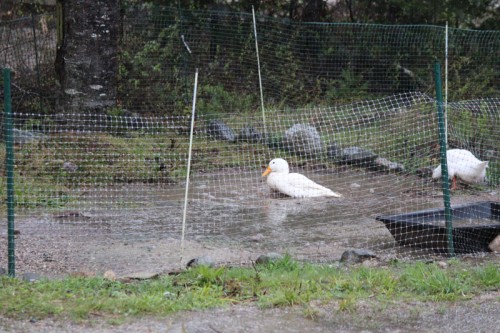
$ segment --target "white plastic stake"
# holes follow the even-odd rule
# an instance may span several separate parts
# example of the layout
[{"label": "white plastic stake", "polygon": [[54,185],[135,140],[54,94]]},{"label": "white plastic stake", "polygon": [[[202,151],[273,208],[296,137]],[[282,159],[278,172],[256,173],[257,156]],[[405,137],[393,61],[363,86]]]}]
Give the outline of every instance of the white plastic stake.
[{"label": "white plastic stake", "polygon": [[261,76],[260,59],[258,45],[257,33],[256,24],[256,20],[254,8],[252,5],[253,24],[254,28],[254,34],[256,51],[258,70],[260,93],[261,104],[262,116],[264,132],[264,137],[267,137],[267,133],[265,117],[265,110],[264,106],[263,89]]},{"label": "white plastic stake", "polygon": [[195,116],[196,104],[197,89],[198,81],[198,69],[196,69],[194,87],[192,107],[192,112],[190,130],[189,146],[188,155],[187,167],[186,180],[185,192],[184,201],[184,206],[182,224],[181,247],[180,259],[180,263],[182,263],[184,252],[185,233],[186,227],[186,219],[187,213],[188,197],[189,189],[190,171],[192,151],[193,137]]}]

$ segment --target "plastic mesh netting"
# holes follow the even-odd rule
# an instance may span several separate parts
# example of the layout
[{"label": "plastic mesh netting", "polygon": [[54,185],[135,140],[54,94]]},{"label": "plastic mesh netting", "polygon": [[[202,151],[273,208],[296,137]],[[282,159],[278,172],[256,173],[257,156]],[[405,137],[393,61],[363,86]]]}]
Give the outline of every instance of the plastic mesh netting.
[{"label": "plastic mesh netting", "polygon": [[[448,232],[445,223],[442,179],[435,172],[440,163],[440,141],[432,69],[435,59],[444,60],[444,28],[435,26],[385,26],[379,25],[294,23],[261,16],[256,17],[263,97],[261,102],[252,15],[247,13],[183,11],[146,6],[125,12],[118,74],[118,102],[98,115],[90,112],[55,113],[56,97],[44,93],[51,81],[46,79],[41,90],[33,70],[46,68],[52,38],[47,37],[43,57],[18,57],[36,62],[22,67],[12,54],[20,34],[2,52],[2,66],[14,68],[12,92],[14,126],[12,143],[15,153],[15,179],[16,247],[19,270],[36,269],[51,273],[112,269],[121,274],[141,270],[165,271],[178,266],[183,251],[183,261],[202,254],[213,255],[218,262],[248,263],[264,252],[287,252],[300,259],[311,261],[336,261],[347,248],[374,249],[380,256],[422,258],[449,254]],[[449,40],[448,102],[446,106],[448,150],[455,150],[448,158],[450,178],[454,250],[456,254],[481,253],[496,250],[500,220],[499,71],[500,34],[494,31],[485,32],[450,29]],[[271,160],[277,158],[286,160],[290,170],[340,194],[342,198],[330,197],[292,198],[271,190],[262,174]],[[192,146],[190,132],[194,69],[200,70]],[[50,34],[52,21],[29,20],[22,24],[35,24],[35,32]],[[2,36],[12,36],[13,27],[2,26]],[[6,198],[5,180],[2,176],[0,190],[3,202]],[[187,159],[192,155],[187,189]],[[1,237],[1,252],[7,249],[6,237]],[[292,192],[304,190],[292,181]],[[23,77],[36,87],[23,85]],[[180,249],[183,236],[186,240],[185,249]]]}]

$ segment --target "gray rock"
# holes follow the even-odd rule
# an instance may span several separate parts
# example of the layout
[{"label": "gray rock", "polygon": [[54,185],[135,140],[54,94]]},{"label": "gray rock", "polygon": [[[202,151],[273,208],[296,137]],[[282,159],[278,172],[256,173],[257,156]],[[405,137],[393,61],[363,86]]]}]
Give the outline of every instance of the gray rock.
[{"label": "gray rock", "polygon": [[215,263],[213,259],[207,256],[202,256],[200,257],[194,258],[188,261],[188,262],[186,265],[187,268],[202,266],[206,266],[211,267],[215,266]]},{"label": "gray rock", "polygon": [[327,157],[333,160],[340,160],[342,156],[342,149],[336,145],[334,144],[332,144],[327,147]]},{"label": "gray rock", "polygon": [[489,243],[489,248],[492,252],[499,253],[500,253],[500,235],[499,235]]},{"label": "gray rock", "polygon": [[324,149],[323,143],[319,133],[315,127],[305,124],[296,124],[286,130],[283,139],[283,143],[288,150],[295,154],[303,156],[316,156],[322,154]]},{"label": "gray rock", "polygon": [[0,267],[0,275],[7,275],[7,271],[2,267]]},{"label": "gray rock", "polygon": [[377,157],[374,162],[374,166],[379,170],[382,171],[403,172],[405,171],[405,167],[401,164],[400,163],[392,162],[389,160],[385,158]]},{"label": "gray rock", "polygon": [[357,189],[361,188],[361,185],[357,183],[351,183],[350,186],[351,189]]},{"label": "gray rock", "polygon": [[44,140],[46,136],[44,134],[18,129],[13,129],[13,143],[16,144],[23,144],[36,142]]},{"label": "gray rock", "polygon": [[217,119],[218,120],[214,120],[210,121],[207,127],[207,133],[211,136],[217,139],[222,140],[233,142],[236,140],[236,135],[234,131],[221,120]]},{"label": "gray rock", "polygon": [[329,147],[329,157],[343,163],[349,164],[353,164],[359,166],[372,166],[376,158],[377,160],[378,155],[371,151],[360,147],[352,146],[354,147],[349,147],[339,150]]},{"label": "gray rock", "polygon": [[416,173],[417,175],[423,178],[430,178],[432,175],[434,168],[432,167],[423,167],[418,169],[417,168]]},{"label": "gray rock", "polygon": [[253,142],[260,142],[262,139],[262,134],[257,130],[250,125],[245,125],[240,131],[238,137],[238,141]]},{"label": "gray rock", "polygon": [[64,162],[62,168],[67,172],[73,172],[77,171],[78,167],[78,166],[71,162]]},{"label": "gray rock", "polygon": [[163,297],[166,299],[174,299],[176,298],[176,294],[172,292],[168,291],[166,291],[163,293]]},{"label": "gray rock", "polygon": [[35,273],[32,273],[28,272],[23,274],[22,273],[21,279],[22,281],[29,282],[35,282],[41,280],[42,278],[41,276]]},{"label": "gray rock", "polygon": [[376,254],[372,251],[364,249],[356,249],[352,250],[345,250],[341,257],[340,262],[348,264],[359,263],[363,262],[363,261],[375,258],[377,258]]},{"label": "gray rock", "polygon": [[271,252],[264,255],[260,255],[256,260],[256,264],[268,264],[275,261],[281,260],[284,258],[282,254],[276,253]]}]

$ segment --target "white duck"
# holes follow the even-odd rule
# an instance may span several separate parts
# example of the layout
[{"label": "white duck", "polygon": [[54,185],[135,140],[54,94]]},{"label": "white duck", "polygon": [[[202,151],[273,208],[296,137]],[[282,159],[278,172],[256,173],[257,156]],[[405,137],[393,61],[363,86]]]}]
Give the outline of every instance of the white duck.
[{"label": "white duck", "polygon": [[268,176],[267,183],[271,189],[278,191],[291,197],[298,198],[320,197],[324,196],[333,197],[342,197],[342,195],[316,183],[300,173],[289,173],[289,164],[283,159],[277,158],[272,160],[262,175],[263,177]]},{"label": "white duck", "polygon": [[[457,188],[457,178],[458,178],[467,183],[479,183],[485,180],[486,174],[486,169],[488,166],[488,161],[481,161],[474,156],[470,151],[463,149],[452,149],[447,151],[447,155],[448,177],[453,180],[451,189],[454,190]],[[432,177],[434,179],[442,178],[441,167],[440,165],[434,169]]]}]

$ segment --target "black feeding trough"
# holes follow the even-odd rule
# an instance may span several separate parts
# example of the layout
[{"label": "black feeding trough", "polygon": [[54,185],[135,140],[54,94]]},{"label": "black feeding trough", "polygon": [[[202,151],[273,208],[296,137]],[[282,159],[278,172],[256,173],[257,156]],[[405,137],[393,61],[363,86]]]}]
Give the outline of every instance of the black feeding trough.
[{"label": "black feeding trough", "polygon": [[[500,235],[500,202],[480,202],[471,204],[460,205],[451,207],[451,212],[453,224],[452,233],[455,253],[459,254],[481,252],[491,252],[489,245],[494,239]],[[400,246],[408,246],[431,250],[438,253],[448,253],[447,230],[445,224],[445,214],[444,209],[435,209],[412,212],[407,214],[379,216],[375,220],[382,221]]]}]

